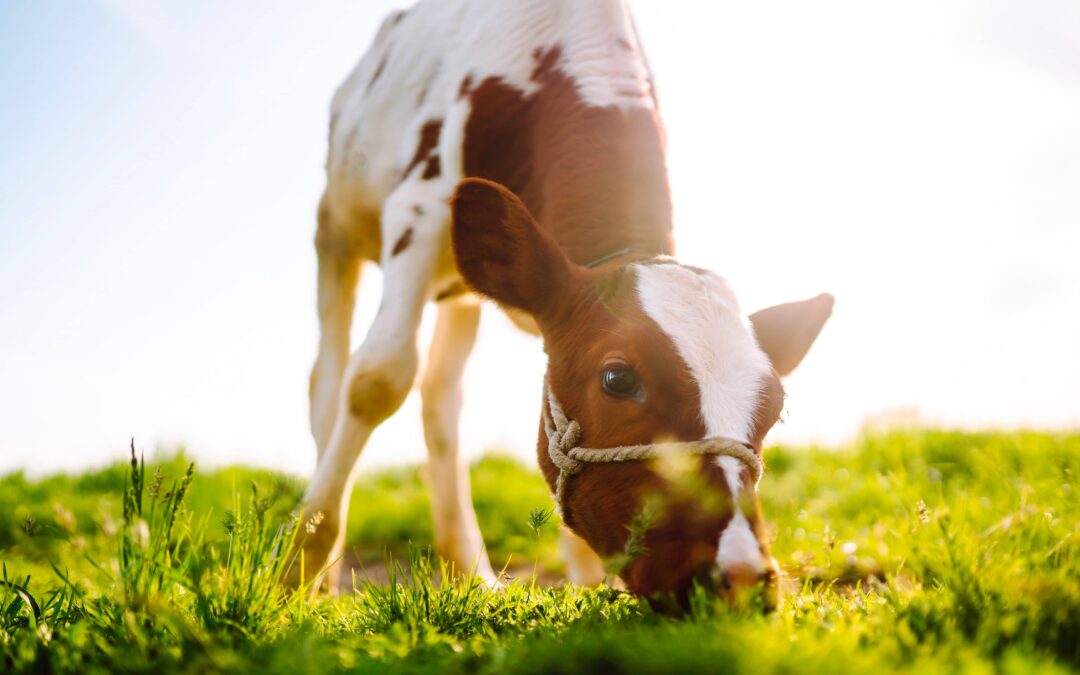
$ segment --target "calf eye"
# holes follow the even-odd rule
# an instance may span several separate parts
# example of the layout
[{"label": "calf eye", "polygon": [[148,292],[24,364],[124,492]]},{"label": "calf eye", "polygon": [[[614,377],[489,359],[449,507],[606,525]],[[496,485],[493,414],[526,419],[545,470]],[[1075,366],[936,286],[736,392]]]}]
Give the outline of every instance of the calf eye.
[{"label": "calf eye", "polygon": [[604,365],[601,375],[602,387],[607,394],[620,398],[627,398],[638,397],[641,393],[641,384],[632,366],[625,363],[619,362]]}]

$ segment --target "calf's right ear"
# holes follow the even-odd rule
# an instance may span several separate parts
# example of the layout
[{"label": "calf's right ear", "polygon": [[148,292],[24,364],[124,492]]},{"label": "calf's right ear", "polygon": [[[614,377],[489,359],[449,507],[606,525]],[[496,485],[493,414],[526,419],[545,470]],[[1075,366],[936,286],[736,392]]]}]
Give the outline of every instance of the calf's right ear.
[{"label": "calf's right ear", "polygon": [[487,180],[472,178],[459,182],[452,200],[452,244],[458,268],[470,287],[502,304],[540,316],[554,306],[556,298],[564,291],[571,272],[571,264],[555,241],[541,228],[518,197],[501,185]]},{"label": "calf's right ear", "polygon": [[833,311],[834,297],[826,293],[807,300],[778,305],[758,311],[749,317],[760,347],[769,357],[778,375],[783,377],[792,372],[805,356]]}]

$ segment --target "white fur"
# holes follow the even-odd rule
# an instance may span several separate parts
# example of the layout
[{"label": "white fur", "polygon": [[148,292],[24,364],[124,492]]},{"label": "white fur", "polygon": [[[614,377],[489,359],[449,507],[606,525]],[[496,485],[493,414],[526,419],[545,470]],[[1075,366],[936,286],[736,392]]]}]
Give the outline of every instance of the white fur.
[{"label": "white fur", "polygon": [[742,315],[737,300],[725,280],[715,274],[695,271],[673,263],[636,265],[638,296],[644,310],[673,341],[677,350],[699,386],[701,402],[701,414],[708,436],[723,436],[747,442],[753,427],[753,419],[762,385],[769,372],[770,362],[757,344],[747,321]]},{"label": "white fur", "polygon": [[734,498],[734,514],[721,535],[716,560],[721,569],[727,569],[733,566],[744,565],[760,573],[767,571],[766,562],[759,543],[750,526],[739,504],[738,496],[743,487],[741,478],[742,466],[739,461],[732,457],[722,456],[717,458],[717,462],[724,472],[730,490]]},{"label": "white fur", "polygon": [[[708,436],[723,436],[748,441],[761,388],[770,368],[769,360],[759,347],[733,293],[726,282],[715,274],[691,270],[672,262],[663,264],[637,265],[637,290],[643,309],[669,336],[699,386],[702,416]],[[716,459],[724,473],[733,498],[734,512],[719,541],[717,562],[722,570],[743,564],[760,573],[765,571],[766,563],[759,543],[740,505],[738,496],[743,488],[741,477],[742,465],[734,458],[723,456]]]}]

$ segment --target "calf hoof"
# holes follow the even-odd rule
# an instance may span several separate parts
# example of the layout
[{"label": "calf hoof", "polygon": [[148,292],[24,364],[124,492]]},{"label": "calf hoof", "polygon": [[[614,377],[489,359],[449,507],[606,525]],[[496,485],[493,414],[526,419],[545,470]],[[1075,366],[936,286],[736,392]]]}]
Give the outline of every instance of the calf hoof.
[{"label": "calf hoof", "polygon": [[309,590],[313,594],[321,589],[336,592],[336,576],[333,572],[343,549],[343,534],[340,530],[340,522],[336,514],[326,511],[305,507],[298,515],[301,521],[292,548],[292,559],[282,583],[293,590]]},{"label": "calf hoof", "polygon": [[494,572],[486,552],[482,550],[478,553],[472,555],[449,546],[439,541],[436,545],[436,550],[441,558],[449,563],[453,576],[459,578],[474,578],[480,581],[487,588],[493,590],[502,588],[502,583],[499,575]]}]

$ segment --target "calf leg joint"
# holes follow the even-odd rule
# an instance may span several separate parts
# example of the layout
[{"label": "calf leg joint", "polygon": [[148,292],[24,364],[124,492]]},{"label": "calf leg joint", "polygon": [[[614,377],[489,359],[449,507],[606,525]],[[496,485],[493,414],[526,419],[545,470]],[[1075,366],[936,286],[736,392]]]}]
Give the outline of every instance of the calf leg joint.
[{"label": "calf leg joint", "polygon": [[418,359],[414,351],[404,358],[385,361],[378,364],[363,366],[350,376],[348,387],[347,402],[349,412],[360,421],[372,427],[379,424],[393,414],[403,403],[411,387],[416,372]]}]

